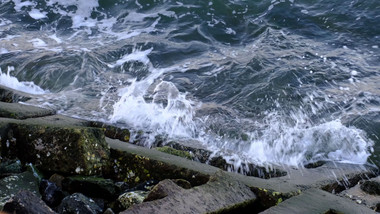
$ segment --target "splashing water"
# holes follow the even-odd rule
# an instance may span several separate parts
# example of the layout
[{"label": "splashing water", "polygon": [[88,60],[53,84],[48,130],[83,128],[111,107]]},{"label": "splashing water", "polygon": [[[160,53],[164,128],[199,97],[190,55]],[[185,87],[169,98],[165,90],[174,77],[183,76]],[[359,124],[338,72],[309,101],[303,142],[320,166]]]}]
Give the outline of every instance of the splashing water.
[{"label": "splashing water", "polygon": [[122,125],[126,125],[134,130],[143,130],[150,134],[146,146],[151,146],[156,134],[175,140],[190,139],[199,141],[216,155],[222,155],[237,168],[245,161],[261,165],[270,164],[297,166],[321,160],[363,164],[377,153],[380,97],[378,88],[379,76],[378,22],[372,17],[379,17],[375,0],[367,1],[360,4],[344,1],[328,2],[321,0],[312,3],[305,1],[174,1],[116,1],[0,0],[0,11],[4,11],[0,19],[0,68],[9,68],[7,73],[0,72],[0,84],[17,90],[39,95],[27,102],[31,104],[48,106],[63,114]]},{"label": "splashing water", "polygon": [[32,82],[19,81],[16,77],[11,76],[10,73],[10,72],[15,69],[12,67],[8,67],[7,73],[2,73],[1,67],[0,70],[0,85],[2,85],[13,89],[31,94],[42,94],[49,93],[49,92],[44,90]]}]

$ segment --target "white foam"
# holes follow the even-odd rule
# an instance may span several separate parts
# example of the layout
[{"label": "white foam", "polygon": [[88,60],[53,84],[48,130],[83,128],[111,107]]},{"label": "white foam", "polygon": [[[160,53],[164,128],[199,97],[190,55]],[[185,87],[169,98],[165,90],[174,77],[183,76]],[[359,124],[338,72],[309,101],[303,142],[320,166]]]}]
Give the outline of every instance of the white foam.
[{"label": "white foam", "polygon": [[5,54],[10,52],[8,50],[4,48],[0,48],[0,54]]},{"label": "white foam", "polygon": [[55,41],[59,44],[63,43],[61,42],[63,41],[59,38],[58,38],[56,34],[52,34],[54,35],[50,35],[49,38],[53,39]]},{"label": "white foam", "polygon": [[128,54],[124,55],[121,59],[117,60],[114,64],[110,64],[108,65],[111,69],[112,68],[123,65],[125,62],[132,61],[139,61],[147,65],[150,61],[148,57],[148,53],[149,55],[153,49],[153,48],[142,51],[134,51],[130,54]]},{"label": "white foam", "polygon": [[30,16],[34,19],[39,20],[37,19],[42,19],[47,17],[46,14],[47,14],[46,12],[42,12],[36,9],[32,9],[29,13]]},{"label": "white foam", "polygon": [[[179,93],[178,89],[171,83],[163,81],[154,88],[153,100],[150,102],[144,99],[144,95],[146,91],[146,85],[142,82],[136,82],[136,79],[132,84],[125,89],[121,98],[114,106],[114,112],[111,118],[111,122],[124,122],[132,124],[138,128],[154,131],[155,133],[167,135],[171,137],[183,137],[192,138],[196,128],[193,124],[193,118],[194,114],[192,101],[186,99],[186,95]],[[166,104],[160,102],[163,97],[164,97]]]},{"label": "white foam", "polygon": [[32,82],[26,82],[22,81],[20,82],[17,78],[10,75],[10,72],[15,68],[11,67],[8,67],[7,73],[2,73],[1,68],[0,69],[0,85],[2,85],[13,89],[31,94],[43,94],[48,93],[48,91],[44,91],[43,89],[36,85]]},{"label": "white foam", "polygon": [[[365,132],[354,127],[345,127],[339,120],[335,120],[315,125],[309,123],[306,116],[300,112],[294,113],[291,117],[295,118],[295,123],[289,123],[284,120],[284,116],[272,111],[261,123],[262,128],[257,131],[253,131],[249,134],[249,141],[224,140],[207,139],[207,144],[211,145],[210,149],[225,155],[230,164],[234,164],[238,168],[242,160],[261,165],[271,164],[280,165],[299,166],[304,164],[321,160],[358,164],[365,164],[373,148],[374,143],[366,137]],[[233,154],[228,154],[226,150],[233,151]]]},{"label": "white foam", "polygon": [[20,12],[22,8],[30,6],[35,6],[35,3],[28,1],[17,0],[13,0],[13,1],[15,5],[14,9],[18,12]]},{"label": "white foam", "polygon": [[38,38],[33,39],[28,41],[32,43],[34,47],[38,48],[41,47],[46,47],[47,45],[44,41]]}]

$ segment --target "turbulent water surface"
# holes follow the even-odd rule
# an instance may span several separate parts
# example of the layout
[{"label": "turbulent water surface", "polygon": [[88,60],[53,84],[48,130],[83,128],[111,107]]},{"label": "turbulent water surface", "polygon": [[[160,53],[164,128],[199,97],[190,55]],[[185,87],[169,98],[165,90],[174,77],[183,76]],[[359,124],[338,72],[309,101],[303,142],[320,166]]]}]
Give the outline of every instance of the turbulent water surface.
[{"label": "turbulent water surface", "polygon": [[261,164],[300,165],[319,160],[326,160],[359,164],[368,163],[379,163],[377,155],[380,151],[380,20],[380,0],[271,0],[73,0],[0,0],[0,84],[19,90],[34,94],[30,104],[53,108],[66,115],[102,121],[137,130],[144,130],[150,133],[143,143],[148,147],[158,134],[170,139],[197,140],[216,153],[224,155],[231,163],[238,164],[245,161]]}]

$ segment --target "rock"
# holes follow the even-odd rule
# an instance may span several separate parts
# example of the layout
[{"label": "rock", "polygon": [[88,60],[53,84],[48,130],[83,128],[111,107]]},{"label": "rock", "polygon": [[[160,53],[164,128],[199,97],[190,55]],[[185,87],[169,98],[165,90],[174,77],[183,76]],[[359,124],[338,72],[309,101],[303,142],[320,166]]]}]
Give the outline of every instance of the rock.
[{"label": "rock", "polygon": [[212,152],[207,150],[202,144],[203,143],[194,140],[190,140],[188,141],[177,141],[179,142],[171,141],[169,142],[165,145],[175,149],[181,151],[191,152],[192,158],[202,163],[206,163],[209,159],[212,153]]},{"label": "rock", "polygon": [[144,201],[152,201],[164,198],[168,196],[170,194],[175,194],[175,192],[180,192],[181,190],[179,186],[177,185],[172,181],[168,180],[163,180],[152,189],[147,196]]},{"label": "rock", "polygon": [[157,147],[156,149],[161,152],[163,152],[174,155],[181,157],[186,158],[190,160],[193,160],[194,157],[190,152],[186,151],[178,150],[168,146],[164,146],[162,147]]},{"label": "rock", "polygon": [[0,180],[0,211],[2,207],[3,207],[7,200],[8,200],[18,192],[21,190],[28,190],[37,195],[38,196],[40,196],[39,192],[38,183],[37,179],[34,176],[31,172],[27,171],[22,173],[6,177]]},{"label": "rock", "polygon": [[113,210],[111,208],[107,208],[105,212],[102,214],[114,214]]},{"label": "rock", "polygon": [[40,198],[31,192],[26,190],[21,190],[4,205],[3,211],[6,212],[11,213],[15,213],[36,214],[51,214],[55,213],[52,209],[47,206]]},{"label": "rock", "polygon": [[380,212],[380,202],[378,203],[374,206],[374,210],[377,212]]},{"label": "rock", "polygon": [[62,182],[63,189],[70,193],[79,192],[89,197],[97,198],[101,198],[109,200],[117,199],[119,193],[118,190],[119,190],[112,180],[96,177],[72,176],[74,177],[69,177],[65,178]]},{"label": "rock", "polygon": [[[348,198],[354,202],[359,203],[357,204],[362,204],[374,210],[376,210],[377,205],[380,201],[380,195],[375,194],[371,194],[363,190],[362,187],[366,187],[363,189],[371,188],[371,187],[363,185],[363,184],[368,181],[360,181],[353,187],[345,190],[338,194],[340,196]],[[371,182],[377,183],[380,181],[380,177],[376,177],[369,180]]]},{"label": "rock", "polygon": [[66,127],[52,126],[40,124],[11,124],[12,129],[9,133],[9,139],[13,139],[9,148],[10,156],[14,155],[20,158],[21,162],[27,162],[33,164],[42,171],[51,171],[63,174],[102,175],[102,168],[107,162],[109,152],[109,148],[104,139],[104,134],[100,129],[79,127]]},{"label": "rock", "polygon": [[130,131],[127,129],[120,128],[95,121],[91,121],[93,122],[90,122],[90,126],[104,129],[105,136],[106,136],[113,139],[117,139],[121,141],[128,142],[130,141]]},{"label": "rock", "polygon": [[225,172],[219,171],[218,173],[211,177],[209,183],[186,190],[178,186],[171,179],[164,180],[157,184],[149,194],[146,200],[154,200],[135,205],[123,212],[123,214],[134,213],[205,213],[222,213],[231,211],[239,207],[243,207],[253,203],[257,198],[250,188],[243,184],[225,177]]},{"label": "rock", "polygon": [[0,102],[0,117],[12,118],[17,119],[22,119],[40,117],[56,114],[54,110],[46,109],[38,107],[20,104],[18,103],[8,103]]},{"label": "rock", "polygon": [[29,163],[30,164],[26,164],[26,167],[27,171],[31,172],[38,181],[40,183],[42,180],[44,176],[33,164]]},{"label": "rock", "polygon": [[97,214],[102,213],[102,209],[95,203],[95,201],[87,197],[80,193],[75,193],[72,195],[68,196],[63,199],[61,204],[58,208],[58,212],[64,214],[78,214],[76,213],[85,214]]},{"label": "rock", "polygon": [[227,170],[228,166],[227,162],[226,161],[223,157],[219,156],[218,156],[211,158],[208,163],[209,164],[218,168],[225,170]]},{"label": "rock", "polygon": [[0,102],[15,103],[20,102],[24,102],[30,99],[32,99],[26,93],[20,92],[4,86],[0,86]]},{"label": "rock", "polygon": [[115,182],[115,186],[117,187],[119,193],[120,192],[125,192],[129,189],[129,185],[125,182]]},{"label": "rock", "polygon": [[380,183],[377,181],[371,181],[367,180],[369,181],[364,181],[360,186],[361,190],[363,190],[365,192],[369,194],[376,195],[380,195]]},{"label": "rock", "polygon": [[132,188],[128,190],[129,192],[132,191],[140,190],[141,191],[150,191],[155,185],[159,183],[159,181],[155,180],[150,180],[139,184]]},{"label": "rock", "polygon": [[61,202],[65,195],[64,194],[62,191],[62,189],[56,185],[56,184],[45,179],[43,179],[40,184],[39,189],[40,192],[42,196],[42,200],[50,207],[57,207]]},{"label": "rock", "polygon": [[20,161],[18,160],[11,160],[7,161],[0,163],[0,178],[8,176],[12,174],[19,173],[23,172],[22,171],[22,165]]},{"label": "rock", "polygon": [[348,214],[367,213],[365,214],[375,213],[374,211],[364,206],[357,204],[349,199],[343,198],[319,189],[311,188],[296,196],[291,198],[284,201],[276,206],[274,206],[260,213],[263,214],[288,213],[296,214],[313,213],[317,214],[321,213],[334,214],[341,214],[343,213]]},{"label": "rock", "polygon": [[62,189],[63,189],[62,186],[62,182],[65,178],[65,177],[56,173],[52,175],[49,179],[49,181],[54,183],[59,187]]},{"label": "rock", "polygon": [[124,209],[127,209],[133,205],[142,203],[147,195],[148,193],[149,192],[138,190],[136,191],[128,192],[123,194],[119,196],[118,201]]},{"label": "rock", "polygon": [[[128,147],[131,151],[122,151],[114,149],[111,149],[110,160],[112,166],[108,168],[111,171],[107,171],[106,175],[112,179],[117,180],[123,180],[132,186],[135,186],[143,181],[154,180],[161,180],[169,178],[172,179],[184,179],[189,181],[193,187],[207,182],[209,176],[192,170],[186,167],[175,165],[173,162],[179,161],[173,158],[184,159],[164,153],[152,149],[148,149],[134,145],[125,143],[107,138],[107,142],[115,146]],[[145,151],[148,152],[150,157],[144,157]],[[188,164],[194,164],[190,160]]]},{"label": "rock", "polygon": [[182,179],[173,179],[173,182],[177,184],[179,186],[185,189],[190,189],[192,188],[191,183],[186,180]]}]

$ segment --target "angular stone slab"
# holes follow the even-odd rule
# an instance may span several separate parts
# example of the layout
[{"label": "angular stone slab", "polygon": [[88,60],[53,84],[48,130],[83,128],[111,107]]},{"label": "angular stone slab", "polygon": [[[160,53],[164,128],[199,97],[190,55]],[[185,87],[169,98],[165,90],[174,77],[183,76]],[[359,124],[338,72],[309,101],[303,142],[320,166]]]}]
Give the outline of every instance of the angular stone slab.
[{"label": "angular stone slab", "polygon": [[66,127],[68,126],[70,127],[77,126],[79,127],[88,126],[89,122],[85,120],[74,118],[62,115],[49,115],[51,116],[47,116],[35,118],[31,118],[21,121],[23,123],[36,124],[40,124]]},{"label": "angular stone slab", "polygon": [[151,179],[159,180],[170,179],[184,179],[189,181],[194,186],[200,185],[206,183],[211,175],[215,174],[220,169],[204,164],[192,161],[176,156],[161,152],[156,150],[138,146],[117,140],[106,138],[107,143],[111,146],[111,157],[110,161],[113,165],[113,167],[108,167],[113,170],[110,171],[108,176],[118,180],[123,180],[130,184],[136,185],[144,181],[147,181]]},{"label": "angular stone slab", "polygon": [[95,128],[77,127],[63,127],[38,124],[27,124],[17,123],[12,125],[8,134],[9,140],[8,155],[18,157],[21,161],[34,164],[39,170],[46,171],[51,171],[66,174],[97,175],[102,175],[102,169],[107,163],[109,155],[109,148],[105,141],[103,131]]},{"label": "angular stone slab", "polygon": [[40,117],[47,116],[55,114],[55,111],[50,109],[46,109],[38,107],[20,104],[18,103],[10,103],[0,102],[0,117],[10,118],[17,119],[22,119]]},{"label": "angular stone slab", "polygon": [[142,203],[133,206],[121,214],[135,214],[140,213],[147,214],[151,213],[158,214],[162,213],[163,214],[170,213],[174,214],[193,213],[227,212],[241,206],[245,206],[252,203],[256,200],[256,196],[247,186],[240,182],[228,179],[223,176],[224,172],[220,171],[217,174],[211,177],[210,181],[203,185],[186,190],[178,186],[171,180],[165,180],[160,182],[152,191],[153,193],[155,190],[163,192],[167,196],[161,199]]},{"label": "angular stone slab", "polygon": [[5,204],[4,207],[3,211],[9,213],[19,213],[38,214],[54,214],[56,213],[41,200],[41,199],[31,192],[26,190],[22,190],[16,194],[12,199]]},{"label": "angular stone slab", "polygon": [[344,198],[339,197],[322,190],[312,188],[308,190],[297,196],[291,198],[281,203],[276,206],[269,208],[260,214],[285,214],[289,213],[296,214],[322,214],[331,212],[332,213],[343,213],[347,214],[370,213],[375,213],[374,211],[364,206],[356,204],[351,201]]}]

